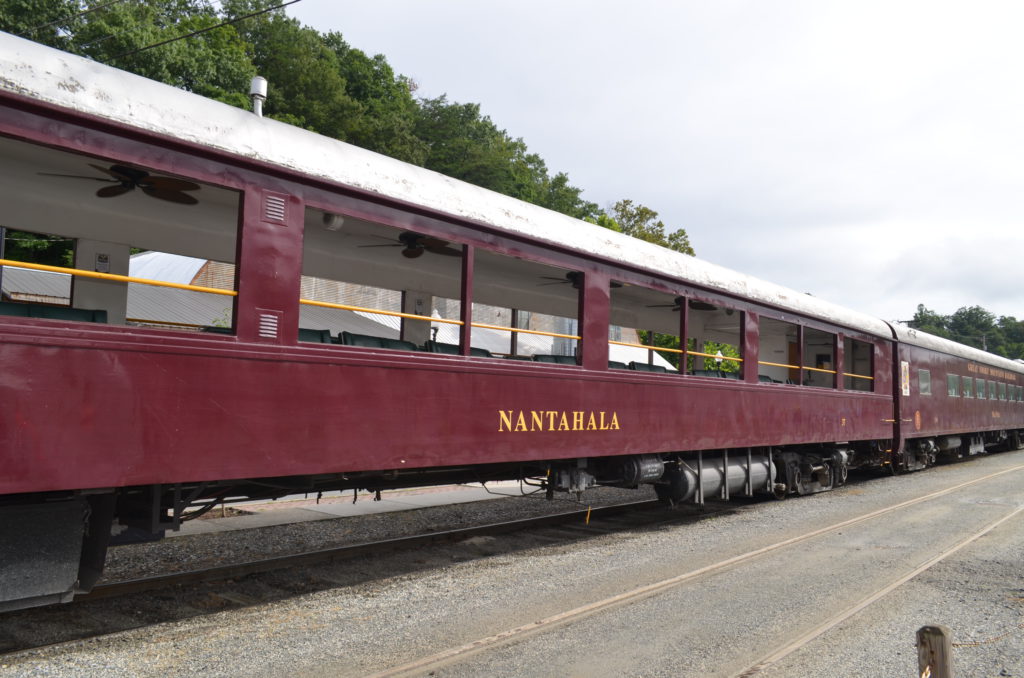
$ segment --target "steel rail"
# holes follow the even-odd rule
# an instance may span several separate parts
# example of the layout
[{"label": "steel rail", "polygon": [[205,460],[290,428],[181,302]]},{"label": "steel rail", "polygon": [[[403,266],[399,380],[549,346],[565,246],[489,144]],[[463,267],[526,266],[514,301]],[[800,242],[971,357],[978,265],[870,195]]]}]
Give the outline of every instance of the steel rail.
[{"label": "steel rail", "polygon": [[76,595],[73,602],[83,602],[164,589],[181,584],[189,584],[227,579],[299,566],[304,566],[385,551],[403,549],[459,540],[470,537],[511,533],[529,528],[564,524],[579,520],[665,506],[663,502],[656,500],[645,500],[524,519],[425,534],[343,546],[185,572],[168,574],[97,585],[88,593]]},{"label": "steel rail", "polygon": [[927,501],[947,495],[961,489],[1010,473],[1024,470],[1024,464],[1013,467],[857,516],[713,563],[706,566],[573,608],[541,619],[454,647],[372,674],[369,678],[396,678],[400,676],[424,675],[434,668],[448,665],[481,651],[533,634],[542,632],[589,617],[603,611],[644,599],[704,577],[716,574],[726,569],[775,551],[802,543],[811,539]]},{"label": "steel rail", "polygon": [[843,610],[792,641],[785,644],[735,675],[735,678],[750,678],[805,646],[828,631],[857,614],[915,577],[976,541],[1007,521],[1024,511],[1024,504],[991,522],[954,545],[945,549],[940,553],[926,560],[910,571]]}]

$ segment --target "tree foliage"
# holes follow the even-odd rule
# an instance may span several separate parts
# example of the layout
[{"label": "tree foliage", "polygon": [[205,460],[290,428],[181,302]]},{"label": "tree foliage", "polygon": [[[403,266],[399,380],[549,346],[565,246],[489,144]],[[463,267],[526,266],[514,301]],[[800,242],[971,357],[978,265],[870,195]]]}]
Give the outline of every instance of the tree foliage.
[{"label": "tree foliage", "polygon": [[912,320],[908,322],[909,326],[929,333],[1013,359],[1024,359],[1024,321],[1020,321],[1012,316],[996,316],[980,306],[963,307],[950,315],[942,315],[920,304]]},{"label": "tree foliage", "polygon": [[[282,9],[272,9],[277,0],[141,0],[106,5],[75,0],[0,0],[0,30],[10,32],[239,107],[249,107],[247,94],[250,78],[258,73],[269,81],[266,116],[418,165],[520,199],[686,253],[694,253],[683,229],[667,234],[655,211],[626,199],[618,202],[609,215],[587,200],[564,172],[551,173],[542,157],[529,151],[526,143],[495,124],[476,103],[450,102],[446,96],[417,99],[415,82],[394,72],[383,55],[370,56],[348,44],[339,32],[323,34],[288,17]],[[172,39],[199,32],[185,39]]]},{"label": "tree foliage", "polygon": [[680,228],[666,235],[666,226],[658,217],[658,213],[647,207],[626,198],[615,203],[611,210],[611,214],[604,212],[587,220],[598,225],[689,255],[695,254],[685,230]]}]

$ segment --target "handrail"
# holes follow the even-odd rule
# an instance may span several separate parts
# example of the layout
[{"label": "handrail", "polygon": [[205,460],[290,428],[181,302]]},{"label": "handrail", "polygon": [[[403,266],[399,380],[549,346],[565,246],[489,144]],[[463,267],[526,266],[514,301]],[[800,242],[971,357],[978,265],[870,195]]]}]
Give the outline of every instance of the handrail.
[{"label": "handrail", "polygon": [[724,355],[710,354],[694,351],[688,351],[687,354],[690,355],[713,359],[718,360],[726,360],[736,362],[743,362],[742,358],[726,356]]},{"label": "handrail", "polygon": [[[403,318],[448,324],[460,326],[464,325],[463,321],[432,317],[414,314],[341,304],[304,299],[300,299],[300,304],[302,304],[389,316]],[[577,335],[573,335],[492,325],[481,323],[471,323],[471,327],[536,335],[579,340],[582,338]]]},{"label": "handrail", "polygon": [[185,327],[199,329],[206,326],[201,324],[171,321],[136,318],[126,318],[126,322],[131,322],[155,325],[165,325],[179,327]]},{"label": "handrail", "polygon": [[578,335],[561,334],[536,330],[530,330],[526,329],[492,325],[480,323],[472,323],[472,327],[505,331],[516,333],[522,333],[543,336],[580,340],[583,338]]},{"label": "handrail", "polygon": [[115,274],[96,272],[79,269],[30,263],[4,259],[0,259],[0,266],[7,266],[25,269],[61,273],[82,277],[133,283],[164,287],[229,296],[237,296],[237,291],[162,281]]},{"label": "handrail", "polygon": [[838,372],[834,370],[829,370],[820,368],[816,368],[808,366],[801,366],[763,361],[759,361],[758,364],[761,365],[779,367],[791,369],[800,369],[831,374],[841,374],[839,375],[869,380],[874,380],[873,376],[860,375],[854,373]]},{"label": "handrail", "polygon": [[414,314],[355,306],[335,303],[304,299],[299,299],[300,304],[360,312],[403,318],[457,325],[463,325],[463,321],[431,317]]},{"label": "handrail", "polygon": [[609,344],[629,347],[633,347],[658,351],[664,351],[672,353],[682,354],[686,351],[679,349],[653,346],[634,343],[609,340]]}]

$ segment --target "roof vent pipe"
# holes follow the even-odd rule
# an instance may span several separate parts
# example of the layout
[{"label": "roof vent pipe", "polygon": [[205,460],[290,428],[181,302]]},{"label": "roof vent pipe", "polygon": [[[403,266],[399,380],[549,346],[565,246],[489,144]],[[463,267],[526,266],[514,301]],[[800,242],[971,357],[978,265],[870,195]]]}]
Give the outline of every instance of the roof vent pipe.
[{"label": "roof vent pipe", "polygon": [[267,97],[267,80],[261,76],[254,76],[251,81],[249,95],[252,101],[253,113],[262,118],[263,114],[262,109]]}]

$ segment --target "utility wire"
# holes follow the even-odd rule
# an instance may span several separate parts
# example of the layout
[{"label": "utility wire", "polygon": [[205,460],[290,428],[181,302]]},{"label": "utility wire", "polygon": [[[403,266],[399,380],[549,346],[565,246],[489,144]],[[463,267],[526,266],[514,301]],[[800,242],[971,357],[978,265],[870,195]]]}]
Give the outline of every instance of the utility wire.
[{"label": "utility wire", "polygon": [[88,14],[125,1],[127,0],[111,0],[111,1],[66,17],[30,28],[18,34],[17,37],[23,37],[38,30],[66,21],[78,18]]},{"label": "utility wire", "polygon": [[141,52],[204,33],[226,25],[231,25],[256,16],[261,15],[296,3],[302,0],[290,0],[290,1],[230,20],[180,36],[159,42],[127,52],[123,53],[111,58],[110,61],[115,61]]}]

